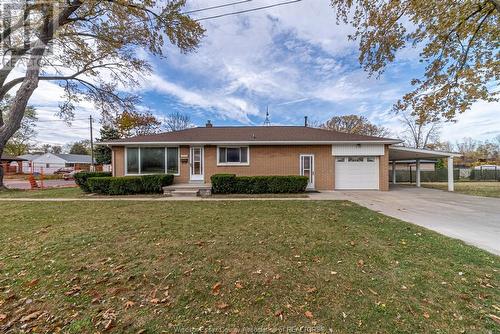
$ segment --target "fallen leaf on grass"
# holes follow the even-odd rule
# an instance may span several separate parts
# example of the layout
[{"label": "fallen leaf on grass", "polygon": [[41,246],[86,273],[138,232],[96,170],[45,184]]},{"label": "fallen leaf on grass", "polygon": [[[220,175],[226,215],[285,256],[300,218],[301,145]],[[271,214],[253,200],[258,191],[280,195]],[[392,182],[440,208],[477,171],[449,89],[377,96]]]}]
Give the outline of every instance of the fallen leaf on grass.
[{"label": "fallen leaf on grass", "polygon": [[105,324],[104,329],[106,331],[107,331],[113,328],[114,327],[113,320],[111,319]]},{"label": "fallen leaf on grass", "polygon": [[7,318],[7,315],[5,314],[0,314],[0,322]]},{"label": "fallen leaf on grass", "polygon": [[222,302],[218,304],[217,303],[217,308],[222,310],[228,308],[229,306],[229,304]]},{"label": "fallen leaf on grass", "polygon": [[284,314],[283,310],[277,310],[274,314],[275,316],[280,318],[280,320],[283,320],[283,316]]},{"label": "fallen leaf on grass", "polygon": [[27,286],[32,287],[36,285],[37,283],[38,285],[39,279],[34,279],[32,280],[31,281],[26,283]]},{"label": "fallen leaf on grass", "polygon": [[312,312],[308,311],[307,310],[304,314],[306,318],[311,319],[313,318],[313,316]]},{"label": "fallen leaf on grass", "polygon": [[236,281],[235,286],[237,289],[242,289],[243,287],[242,283],[238,282],[237,283]]},{"label": "fallen leaf on grass", "polygon": [[222,283],[221,282],[217,282],[212,288],[212,293],[215,295],[219,294],[221,286],[222,286]]},{"label": "fallen leaf on grass", "polygon": [[487,315],[495,322],[500,325],[500,317],[497,316],[492,314]]},{"label": "fallen leaf on grass", "polygon": [[22,317],[20,320],[21,322],[25,322],[38,318],[42,313],[42,311],[37,311]]},{"label": "fallen leaf on grass", "polygon": [[306,292],[309,293],[313,293],[317,291],[317,288],[315,287],[310,287],[306,289]]},{"label": "fallen leaf on grass", "polygon": [[153,304],[159,304],[160,303],[160,299],[156,298],[154,298],[149,301]]},{"label": "fallen leaf on grass", "polygon": [[81,287],[79,286],[73,286],[70,290],[64,293],[67,296],[71,296],[76,294],[80,292],[81,291]]},{"label": "fallen leaf on grass", "polygon": [[360,267],[363,267],[364,265],[364,261],[362,260],[358,260],[357,264],[359,268]]},{"label": "fallen leaf on grass", "polygon": [[125,309],[127,309],[133,307],[135,304],[135,302],[129,300],[129,302],[128,300],[125,304]]},{"label": "fallen leaf on grass", "polygon": [[430,317],[429,313],[428,312],[424,312],[423,315],[424,318],[429,319]]},{"label": "fallen leaf on grass", "polygon": [[370,288],[367,289],[373,294],[376,295],[378,295],[378,293],[372,289]]}]

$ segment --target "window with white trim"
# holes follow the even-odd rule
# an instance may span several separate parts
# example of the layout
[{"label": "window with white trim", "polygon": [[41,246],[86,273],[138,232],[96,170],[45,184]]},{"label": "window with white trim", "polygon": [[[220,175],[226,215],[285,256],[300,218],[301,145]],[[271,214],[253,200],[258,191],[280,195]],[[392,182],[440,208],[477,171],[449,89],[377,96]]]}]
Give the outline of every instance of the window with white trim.
[{"label": "window with white trim", "polygon": [[126,147],[126,174],[161,174],[165,173],[177,175],[179,174],[179,147]]},{"label": "window with white trim", "polygon": [[242,147],[218,147],[218,164],[228,165],[248,164],[249,160],[249,149],[246,145]]}]

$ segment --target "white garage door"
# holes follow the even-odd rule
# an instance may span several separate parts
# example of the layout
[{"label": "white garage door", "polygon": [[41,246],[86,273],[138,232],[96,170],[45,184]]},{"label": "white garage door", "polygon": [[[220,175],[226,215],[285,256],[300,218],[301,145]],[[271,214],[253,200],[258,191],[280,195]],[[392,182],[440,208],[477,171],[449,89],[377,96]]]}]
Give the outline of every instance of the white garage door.
[{"label": "white garage door", "polygon": [[355,156],[341,157],[337,156],[335,159],[335,189],[379,189],[379,157]]}]

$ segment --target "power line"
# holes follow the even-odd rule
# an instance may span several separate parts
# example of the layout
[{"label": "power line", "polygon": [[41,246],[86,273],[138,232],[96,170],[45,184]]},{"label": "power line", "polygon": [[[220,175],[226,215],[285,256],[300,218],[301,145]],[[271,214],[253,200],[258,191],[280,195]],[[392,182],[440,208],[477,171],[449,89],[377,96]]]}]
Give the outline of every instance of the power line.
[{"label": "power line", "polygon": [[217,15],[206,17],[201,18],[199,19],[195,19],[195,21],[200,21],[212,19],[219,18],[227,16],[240,14],[264,9],[291,4],[303,1],[301,0],[293,0],[291,1],[283,2],[265,6],[244,10],[233,12]]},{"label": "power line", "polygon": [[254,0],[243,0],[241,1],[233,2],[231,3],[214,6],[204,8],[193,10],[188,11],[181,13],[184,14],[189,14],[204,11],[209,10],[226,7],[228,6],[240,4],[250,2]]}]

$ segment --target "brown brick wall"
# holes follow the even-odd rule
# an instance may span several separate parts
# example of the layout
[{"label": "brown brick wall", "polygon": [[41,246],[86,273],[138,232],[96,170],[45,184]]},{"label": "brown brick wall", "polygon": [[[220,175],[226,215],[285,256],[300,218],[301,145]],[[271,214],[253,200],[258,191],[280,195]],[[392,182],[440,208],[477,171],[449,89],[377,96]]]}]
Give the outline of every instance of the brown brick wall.
[{"label": "brown brick wall", "polygon": [[262,175],[299,175],[300,163],[300,154],[314,154],[315,168],[315,185],[316,189],[325,190],[333,190],[333,159],[330,145],[300,146],[278,146],[250,146],[250,164],[247,166],[217,166],[217,157],[216,146],[205,146],[205,182],[210,182],[210,178],[213,174],[224,173],[232,173],[243,176]]},{"label": "brown brick wall", "polygon": [[389,145],[385,145],[384,150],[384,155],[379,157],[379,190],[384,191],[388,191],[389,189]]},{"label": "brown brick wall", "polygon": [[[334,190],[334,159],[331,153],[331,145],[291,146],[250,146],[250,165],[246,166],[217,166],[217,159],[216,146],[204,146],[205,162],[205,182],[209,183],[211,175],[219,173],[233,173],[237,175],[247,176],[258,175],[299,175],[299,167],[300,163],[299,158],[300,154],[314,154],[315,158],[315,185],[318,190]],[[389,150],[386,144],[384,156],[380,156],[379,163],[380,190],[386,191],[389,190]],[[117,147],[112,147],[113,151],[113,176],[123,176],[125,167],[124,154],[124,147]],[[189,182],[189,162],[180,162],[180,175],[174,178],[174,183],[185,183]],[[189,146],[180,146],[180,154],[189,156]]]}]

